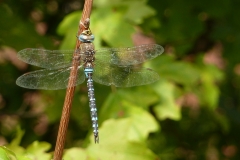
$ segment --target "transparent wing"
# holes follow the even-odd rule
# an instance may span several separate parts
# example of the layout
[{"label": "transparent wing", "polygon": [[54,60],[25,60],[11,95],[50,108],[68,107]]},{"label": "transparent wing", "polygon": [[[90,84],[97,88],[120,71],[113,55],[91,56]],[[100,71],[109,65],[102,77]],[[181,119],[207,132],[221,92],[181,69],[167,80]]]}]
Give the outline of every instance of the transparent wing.
[{"label": "transparent wing", "polygon": [[16,80],[16,84],[22,87],[32,89],[39,89],[52,90],[63,89],[69,87],[75,86],[84,82],[85,78],[85,77],[82,65],[81,67],[80,65],[78,68],[77,76],[78,74],[76,84],[73,84],[68,86],[68,82],[71,77],[70,76],[71,67],[67,68],[58,69],[58,70],[47,69],[39,70],[32,72],[27,73],[21,76]]},{"label": "transparent wing", "polygon": [[107,64],[112,64],[122,66],[133,65],[142,63],[147,60],[150,60],[158,56],[163,53],[164,49],[163,47],[157,44],[148,44],[146,45],[142,45],[133,47],[125,48],[108,48],[104,49],[96,50],[96,56],[95,54],[96,60],[96,64],[98,59],[103,62]]},{"label": "transparent wing", "polygon": [[93,74],[93,80],[101,84],[106,85],[114,85],[117,87],[129,87],[143,85],[149,84],[159,80],[159,76],[156,72],[152,70],[147,68],[137,67],[133,66],[121,67],[114,65],[109,65],[111,66],[105,65],[100,65],[100,63],[95,66]]},{"label": "transparent wing", "polygon": [[[143,45],[134,47],[126,48],[115,48],[101,49],[96,51],[96,61],[97,59],[101,59],[106,63],[113,64],[123,66],[138,64],[143,63],[144,61],[152,59],[156,57],[161,54],[164,50],[162,46],[155,44],[150,44],[146,45]],[[54,69],[66,67],[70,67],[73,59],[73,54],[74,52],[78,52],[79,56],[83,54],[83,52],[79,52],[81,50],[49,50],[29,48],[25,49],[18,52],[18,58],[26,63],[41,67],[43,68]]]},{"label": "transparent wing", "polygon": [[29,49],[24,49],[18,52],[18,58],[23,61],[29,64],[30,64],[44,68],[53,69],[66,67],[70,67],[73,59],[73,53],[75,52],[74,50],[47,50],[41,49],[27,48]]}]

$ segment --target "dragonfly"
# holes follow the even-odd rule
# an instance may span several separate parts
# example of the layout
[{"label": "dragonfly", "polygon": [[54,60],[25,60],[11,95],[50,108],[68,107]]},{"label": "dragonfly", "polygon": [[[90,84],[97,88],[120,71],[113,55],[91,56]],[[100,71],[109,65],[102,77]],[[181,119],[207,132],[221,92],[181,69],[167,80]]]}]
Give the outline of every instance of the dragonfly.
[{"label": "dragonfly", "polygon": [[[122,48],[104,48],[96,50],[95,51],[93,43],[94,37],[89,28],[83,32],[77,38],[82,42],[79,48],[75,50],[50,50],[30,48],[24,49],[18,52],[18,58],[26,63],[43,68],[43,69],[24,74],[16,80],[16,84],[25,88],[34,89],[57,90],[76,86],[82,83],[87,79],[89,103],[93,131],[95,139],[95,143],[99,141],[98,130],[98,123],[96,103],[94,91],[93,81],[105,85],[110,86],[112,85],[118,87],[129,87],[149,84],[159,80],[159,75],[154,71],[148,68],[141,67],[141,64],[146,61],[155,58],[163,53],[164,49],[161,45],[155,44],[149,44],[132,47]],[[68,82],[71,78],[70,73],[73,68],[72,63],[73,59],[79,62],[77,69],[76,82],[75,84],[68,84]]]}]

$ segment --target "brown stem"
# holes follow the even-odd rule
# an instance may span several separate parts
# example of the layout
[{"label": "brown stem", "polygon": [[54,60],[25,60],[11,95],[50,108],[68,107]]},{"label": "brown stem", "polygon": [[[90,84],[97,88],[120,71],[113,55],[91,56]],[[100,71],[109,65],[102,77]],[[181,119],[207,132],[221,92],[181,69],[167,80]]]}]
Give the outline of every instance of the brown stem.
[{"label": "brown stem", "polygon": [[[54,160],[62,160],[62,158],[64,147],[66,136],[69,120],[70,116],[70,112],[72,104],[73,97],[75,89],[75,87],[69,87],[68,89],[67,87],[66,94],[61,119],[58,133],[57,140],[54,153]],[[92,4],[93,0],[85,0],[84,8],[83,11],[81,19],[79,23],[79,27],[78,34],[79,36],[85,29],[84,27],[80,22],[84,23],[87,18],[90,18],[91,8],[92,10]],[[70,84],[74,84],[76,83],[77,75],[77,69],[79,65],[79,61],[74,58],[73,58],[72,67],[72,69],[70,73],[70,77],[69,79],[68,86],[74,86]],[[79,40],[77,40],[75,48],[75,50],[78,49],[81,43]],[[76,57],[77,57],[77,53],[75,51],[73,54],[73,57]]]}]

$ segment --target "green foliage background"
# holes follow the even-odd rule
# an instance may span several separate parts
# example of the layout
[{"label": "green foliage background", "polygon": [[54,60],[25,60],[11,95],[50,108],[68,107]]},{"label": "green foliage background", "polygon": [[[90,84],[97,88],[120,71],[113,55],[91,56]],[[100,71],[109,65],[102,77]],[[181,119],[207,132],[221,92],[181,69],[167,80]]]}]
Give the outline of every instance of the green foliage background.
[{"label": "green foliage background", "polygon": [[[165,1],[159,0],[99,0],[94,2],[91,18],[91,29],[96,38],[94,42],[96,48],[105,47],[123,47],[150,42],[160,44],[165,47],[165,52],[160,56],[148,62],[143,66],[151,68],[158,72],[161,78],[158,82],[150,85],[127,88],[112,88],[95,83],[95,88],[99,116],[100,130],[100,144],[94,144],[88,105],[87,90],[85,83],[76,88],[68,131],[64,156],[64,160],[94,159],[137,160],[195,160],[199,159],[216,160],[239,160],[240,138],[240,91],[240,19],[240,0],[214,0],[210,1],[172,0]],[[17,59],[16,52],[25,48],[73,49],[76,41],[76,34],[84,1],[38,0],[39,1],[21,0],[17,1],[9,0],[0,3],[0,132],[0,159],[7,160],[44,160],[52,158],[65,94],[65,90],[52,91],[23,89],[15,85],[15,80],[22,74],[39,68],[25,64]]]}]

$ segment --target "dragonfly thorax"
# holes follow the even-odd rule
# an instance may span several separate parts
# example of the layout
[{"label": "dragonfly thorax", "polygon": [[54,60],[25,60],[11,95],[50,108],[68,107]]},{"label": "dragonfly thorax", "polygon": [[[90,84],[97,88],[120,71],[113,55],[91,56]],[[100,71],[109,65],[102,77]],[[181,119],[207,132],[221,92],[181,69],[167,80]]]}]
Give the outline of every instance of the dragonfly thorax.
[{"label": "dragonfly thorax", "polygon": [[94,47],[92,43],[83,43],[83,45],[82,43],[80,47],[81,53],[81,58],[85,66],[86,69],[87,65],[89,67],[91,66],[92,68],[93,64],[94,60],[95,62],[95,52]]},{"label": "dragonfly thorax", "polygon": [[83,60],[85,68],[93,68],[93,63],[95,59],[95,55],[94,57],[95,51],[93,50],[89,50],[85,52],[82,58],[83,58]]}]

